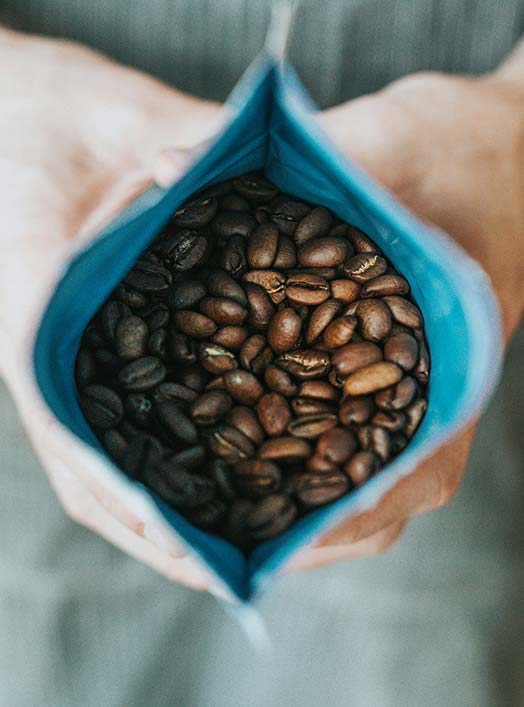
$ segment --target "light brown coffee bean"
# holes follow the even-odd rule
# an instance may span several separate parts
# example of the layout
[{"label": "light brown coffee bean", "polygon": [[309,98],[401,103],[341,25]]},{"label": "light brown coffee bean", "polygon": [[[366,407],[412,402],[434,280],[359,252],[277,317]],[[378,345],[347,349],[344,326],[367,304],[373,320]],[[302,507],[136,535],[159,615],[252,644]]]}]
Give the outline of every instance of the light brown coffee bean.
[{"label": "light brown coffee bean", "polygon": [[404,429],[404,433],[408,439],[411,439],[418,427],[427,409],[427,400],[420,398],[418,398],[409,405],[405,410],[407,421]]},{"label": "light brown coffee bean", "polygon": [[344,470],[346,474],[356,486],[360,485],[376,472],[379,467],[379,461],[377,456],[371,452],[367,451],[362,451],[356,453],[345,465]]},{"label": "light brown coffee bean", "polygon": [[313,350],[303,349],[297,349],[297,350],[285,353],[278,357],[275,362],[276,365],[282,368],[293,376],[302,380],[313,378],[321,377],[329,371],[330,365],[330,357],[325,353]]},{"label": "light brown coffee bean", "polygon": [[273,353],[267,342],[266,337],[260,334],[255,334],[250,337],[244,342],[239,355],[239,359],[242,366],[247,370],[254,373],[259,377],[271,363],[273,359]]},{"label": "light brown coffee bean", "polygon": [[173,313],[173,321],[178,331],[191,337],[196,338],[206,338],[212,336],[218,328],[213,320],[201,313],[187,310],[182,310]]},{"label": "light brown coffee bean", "polygon": [[368,396],[362,396],[360,397],[348,397],[344,400],[339,408],[338,415],[339,422],[345,426],[358,425],[365,424],[371,417],[374,411],[373,398]]},{"label": "light brown coffee bean", "polygon": [[273,437],[280,436],[284,434],[292,418],[291,412],[289,406],[285,397],[278,393],[273,392],[262,395],[256,405],[256,411],[261,424],[268,436]]},{"label": "light brown coffee bean", "polygon": [[300,396],[318,399],[324,401],[337,401],[340,396],[339,391],[331,384],[325,381],[315,380],[308,380],[300,383],[299,394]]},{"label": "light brown coffee bean", "polygon": [[248,301],[248,321],[251,326],[256,329],[265,331],[275,311],[275,308],[271,300],[263,288],[258,285],[250,283],[246,283],[245,289]]},{"label": "light brown coffee bean", "polygon": [[384,258],[376,253],[360,253],[347,260],[343,267],[344,272],[351,278],[357,282],[363,283],[376,277],[383,274],[386,270],[387,264]]},{"label": "light brown coffee bean", "polygon": [[414,379],[409,376],[405,376],[400,382],[393,386],[385,389],[379,392],[375,395],[375,402],[379,408],[387,411],[394,410],[399,410],[403,409],[409,405],[416,394],[418,388]]},{"label": "light brown coffee bean", "polygon": [[297,386],[287,372],[280,368],[274,365],[269,365],[264,373],[264,380],[267,386],[272,390],[283,395],[288,398],[296,394],[297,390]]},{"label": "light brown coffee bean", "polygon": [[285,276],[277,270],[265,269],[263,270],[250,270],[243,275],[243,281],[260,286],[266,293],[274,304],[278,304],[284,300],[286,296],[285,287]]},{"label": "light brown coffee bean", "polygon": [[360,332],[365,339],[375,342],[381,341],[390,334],[391,326],[391,315],[388,306],[378,299],[368,299],[361,301],[357,309],[356,315],[359,323]]},{"label": "light brown coffee bean", "polygon": [[301,274],[291,275],[287,280],[285,286],[285,295],[291,301],[297,304],[313,305],[322,303],[329,298],[330,294],[329,282],[320,276],[305,273],[307,274]]},{"label": "light brown coffee bean", "polygon": [[376,253],[378,249],[376,245],[355,226],[348,226],[346,233],[346,237],[350,240],[357,253]]},{"label": "light brown coffee bean", "polygon": [[258,456],[263,459],[280,459],[286,461],[299,461],[308,458],[311,454],[311,448],[305,439],[301,439],[291,436],[282,437],[269,439],[263,442],[258,451]]},{"label": "light brown coffee bean", "polygon": [[398,382],[402,376],[402,369],[392,362],[380,361],[364,367],[350,374],[344,383],[344,394],[352,396],[356,396],[369,394],[388,387]]},{"label": "light brown coffee bean", "polygon": [[424,340],[421,340],[419,346],[419,353],[418,360],[415,367],[414,366],[413,374],[418,381],[423,384],[427,384],[429,377],[429,369],[430,363],[428,350]]},{"label": "light brown coffee bean", "polygon": [[205,392],[193,402],[190,409],[190,414],[193,421],[198,425],[206,425],[215,424],[226,416],[232,407],[232,402],[230,397],[223,391],[217,391]]},{"label": "light brown coffee bean", "polygon": [[321,506],[336,500],[345,494],[349,487],[348,481],[346,476],[340,472],[332,472],[330,473],[322,473],[316,474],[312,473],[302,474],[295,480],[295,493],[301,505],[307,508],[311,508]]},{"label": "light brown coffee bean", "polygon": [[373,425],[382,427],[386,429],[390,432],[396,432],[402,430],[406,422],[406,417],[404,413],[399,411],[395,412],[389,412],[381,410],[372,416],[371,422]]},{"label": "light brown coffee bean", "polygon": [[383,356],[382,350],[377,345],[370,342],[364,342],[360,343],[351,343],[341,348],[334,353],[332,357],[332,364],[339,376],[344,378],[359,369],[382,360]]},{"label": "light brown coffee bean", "polygon": [[340,310],[342,303],[337,300],[331,299],[316,306],[311,315],[306,332],[305,341],[307,345],[311,344],[322,335],[324,331]]},{"label": "light brown coffee bean", "polygon": [[389,458],[391,454],[391,441],[390,436],[387,430],[381,427],[377,427],[370,425],[357,428],[357,435],[362,449],[372,452],[380,458],[385,463]]},{"label": "light brown coffee bean", "polygon": [[269,343],[275,352],[278,354],[286,352],[295,347],[300,337],[302,326],[302,321],[300,317],[294,309],[290,307],[286,307],[275,313],[269,325],[267,334]]},{"label": "light brown coffee bean", "polygon": [[249,372],[239,369],[226,372],[223,377],[226,390],[236,402],[246,405],[255,405],[258,400],[262,395],[264,391],[262,386],[256,376]]},{"label": "light brown coffee bean", "polygon": [[323,207],[315,207],[299,222],[294,233],[294,240],[299,246],[314,238],[317,238],[326,235],[331,227],[333,219],[330,211]]},{"label": "light brown coffee bean", "polygon": [[329,350],[337,349],[347,344],[352,339],[357,326],[358,321],[356,317],[345,315],[334,319],[325,329],[323,335],[323,345]]},{"label": "light brown coffee bean", "polygon": [[298,252],[298,262],[304,267],[335,267],[343,263],[347,256],[348,252],[348,244],[346,240],[342,238],[326,237],[324,238],[316,238],[308,241]]},{"label": "light brown coffee bean", "polygon": [[259,447],[265,439],[265,435],[262,427],[256,415],[250,407],[236,405],[231,410],[226,419],[229,425],[238,429]]},{"label": "light brown coffee bean", "polygon": [[205,343],[200,345],[198,357],[200,363],[205,370],[215,375],[220,375],[226,372],[237,368],[238,364],[234,354],[224,347],[213,343]]},{"label": "light brown coffee bean", "polygon": [[336,279],[330,282],[332,298],[340,300],[342,303],[348,304],[360,298],[361,286],[353,280],[345,279]]},{"label": "light brown coffee bean", "polygon": [[292,420],[288,425],[288,433],[295,437],[310,439],[314,439],[337,425],[337,419],[335,413],[321,413],[314,415],[308,415]]},{"label": "light brown coffee bean", "polygon": [[367,281],[362,287],[361,298],[374,297],[378,297],[386,295],[400,295],[409,293],[409,284],[404,278],[399,275],[393,274],[384,274]]},{"label": "light brown coffee bean", "polygon": [[250,268],[257,269],[264,269],[271,268],[276,257],[277,253],[279,238],[279,231],[275,224],[265,223],[256,227],[248,239],[247,248],[247,258]]},{"label": "light brown coffee bean", "polygon": [[226,325],[217,330],[215,334],[210,338],[213,342],[226,348],[232,351],[238,351],[248,336],[248,330],[242,326]]},{"label": "light brown coffee bean", "polygon": [[395,363],[407,371],[413,369],[418,359],[418,345],[416,339],[409,334],[400,332],[388,338],[384,346],[384,356],[385,360]]},{"label": "light brown coffee bean", "polygon": [[357,451],[358,443],[354,434],[350,431],[342,427],[334,427],[323,434],[317,439],[316,454],[334,464],[339,465],[343,464]]},{"label": "light brown coffee bean", "polygon": [[422,315],[418,307],[404,298],[399,296],[384,296],[383,301],[388,305],[394,319],[401,324],[410,328],[419,328],[423,327],[423,320]]},{"label": "light brown coffee bean", "polygon": [[232,300],[222,297],[205,297],[200,300],[199,307],[202,313],[207,316],[219,325],[239,325],[243,324],[247,316],[247,310],[236,302]]},{"label": "light brown coffee bean", "polygon": [[235,464],[234,471],[234,478],[235,484],[238,490],[242,495],[253,499],[262,498],[279,490],[281,485],[282,477],[280,469],[275,462],[269,460],[255,459],[248,459]]}]

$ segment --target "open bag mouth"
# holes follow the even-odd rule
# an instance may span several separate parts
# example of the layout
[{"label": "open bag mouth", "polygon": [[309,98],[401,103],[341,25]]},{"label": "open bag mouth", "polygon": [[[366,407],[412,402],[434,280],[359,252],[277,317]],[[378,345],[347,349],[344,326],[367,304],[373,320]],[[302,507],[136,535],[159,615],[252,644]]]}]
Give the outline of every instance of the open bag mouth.
[{"label": "open bag mouth", "polygon": [[375,504],[403,476],[410,473],[420,461],[472,419],[486,403],[497,382],[501,362],[502,340],[498,308],[485,272],[444,234],[423,224],[352,163],[341,156],[321,132],[312,115],[312,106],[290,67],[263,56],[248,71],[228,102],[235,114],[222,133],[185,176],[169,189],[150,188],[129,205],[69,263],[47,306],[35,340],[34,361],[36,379],[42,395],[54,416],[83,442],[104,456],[107,473],[125,476],[103,450],[78,406],[75,378],[75,361],[82,334],[89,320],[182,203],[202,187],[253,171],[263,171],[283,192],[325,207],[369,235],[409,283],[414,297],[423,314],[432,363],[428,394],[428,408],[420,427],[407,447],[376,476],[334,503],[309,513],[279,537],[263,542],[247,557],[227,541],[193,526],[148,489],[141,487],[156,505],[158,512],[211,570],[221,578],[241,601],[250,600],[293,552],[341,520]]}]

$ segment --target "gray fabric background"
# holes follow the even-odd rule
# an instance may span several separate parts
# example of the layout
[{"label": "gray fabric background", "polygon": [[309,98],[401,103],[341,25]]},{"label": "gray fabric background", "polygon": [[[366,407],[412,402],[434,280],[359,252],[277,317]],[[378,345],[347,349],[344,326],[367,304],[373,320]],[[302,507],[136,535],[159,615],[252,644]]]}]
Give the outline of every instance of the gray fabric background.
[{"label": "gray fabric background", "polygon": [[[305,707],[320,705],[339,707],[501,706],[524,704],[524,616],[521,608],[524,583],[524,465],[522,368],[524,337],[520,331],[509,352],[501,387],[482,422],[465,478],[457,496],[447,508],[413,519],[396,547],[382,557],[354,561],[282,579],[261,603],[275,647],[270,659],[257,659],[237,627],[213,600],[167,582],[65,517],[30,450],[9,397],[0,387],[0,707]],[[491,69],[512,46],[524,27],[524,3],[514,0],[362,0],[322,2],[307,2],[298,17],[290,53],[301,76],[322,106],[373,90],[410,71],[426,68],[469,72]],[[75,38],[199,94],[223,99],[262,43],[269,2],[247,0],[0,0],[0,18],[22,29]]]}]

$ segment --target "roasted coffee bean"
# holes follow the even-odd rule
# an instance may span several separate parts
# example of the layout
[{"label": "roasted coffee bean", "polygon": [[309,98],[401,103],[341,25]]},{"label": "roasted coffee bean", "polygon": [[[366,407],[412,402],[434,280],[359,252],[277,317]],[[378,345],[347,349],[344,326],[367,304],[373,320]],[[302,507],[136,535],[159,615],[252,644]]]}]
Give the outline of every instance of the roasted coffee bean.
[{"label": "roasted coffee bean", "polygon": [[289,527],[294,520],[297,514],[297,510],[292,500],[287,496],[280,494],[273,494],[259,501],[248,514],[246,520],[246,528],[251,537],[256,540],[264,540],[275,536],[281,533]]},{"label": "roasted coffee bean", "polygon": [[410,328],[419,328],[423,326],[423,319],[420,310],[412,303],[403,297],[397,296],[387,296],[382,299],[388,306],[394,319],[399,323]]},{"label": "roasted coffee bean", "polygon": [[317,439],[316,454],[337,465],[343,464],[357,451],[358,443],[354,434],[350,431],[341,427],[334,427],[324,433]]},{"label": "roasted coffee bean", "polygon": [[400,432],[396,432],[391,435],[391,451],[393,456],[401,452],[407,446],[408,442],[407,438],[402,434]]},{"label": "roasted coffee bean", "polygon": [[285,286],[285,276],[278,271],[269,269],[260,270],[251,270],[243,275],[243,281],[260,286],[266,293],[274,304],[278,304],[284,300],[286,295]]},{"label": "roasted coffee bean", "polygon": [[195,338],[206,338],[212,336],[217,329],[217,325],[212,319],[205,315],[198,312],[187,310],[182,310],[175,313],[173,319],[176,328],[182,333]]},{"label": "roasted coffee bean", "polygon": [[217,330],[215,334],[212,337],[212,341],[217,344],[221,345],[232,351],[237,351],[241,348],[249,333],[247,329],[242,326],[226,325]]},{"label": "roasted coffee bean", "polygon": [[224,347],[211,343],[202,343],[199,348],[198,359],[203,368],[210,373],[214,375],[220,375],[226,372],[237,368],[237,361],[233,353]]},{"label": "roasted coffee bean", "polygon": [[233,464],[252,457],[255,452],[255,446],[251,440],[238,429],[229,425],[222,424],[211,431],[208,438],[208,446],[213,453],[228,463]]},{"label": "roasted coffee bean", "polygon": [[321,414],[307,415],[296,418],[289,423],[287,429],[289,434],[295,437],[310,439],[314,439],[337,425],[337,416],[333,413],[319,413]]},{"label": "roasted coffee bean", "polygon": [[101,322],[103,331],[108,343],[113,344],[115,340],[115,336],[116,328],[121,319],[126,318],[132,315],[132,311],[128,306],[117,300],[112,300],[106,304],[101,313]]},{"label": "roasted coffee bean", "polygon": [[378,297],[386,295],[401,295],[409,293],[409,284],[403,277],[393,274],[384,274],[367,281],[362,288],[360,296],[364,298],[371,297]]},{"label": "roasted coffee bean", "polygon": [[166,375],[166,369],[163,363],[157,358],[153,356],[146,356],[133,361],[122,368],[118,376],[118,381],[122,388],[127,391],[138,392],[151,389],[163,381]]},{"label": "roasted coffee bean", "polygon": [[299,275],[312,275],[316,277],[319,277],[329,282],[335,279],[337,275],[337,268],[321,267],[302,267],[300,268],[289,269],[287,272],[288,277]]},{"label": "roasted coffee bean", "polygon": [[198,432],[194,424],[186,414],[182,410],[179,404],[175,401],[169,401],[156,405],[157,416],[164,426],[175,439],[189,445],[195,445],[198,441]]},{"label": "roasted coffee bean", "polygon": [[254,329],[261,330],[266,330],[271,319],[275,312],[275,308],[271,300],[263,288],[258,285],[250,283],[246,283],[245,290],[248,301],[248,322]]},{"label": "roasted coffee bean", "polygon": [[316,238],[308,241],[298,252],[298,261],[301,266],[306,267],[336,267],[344,262],[348,253],[348,244],[346,240],[342,238],[324,237],[326,238]]},{"label": "roasted coffee bean", "polygon": [[340,376],[345,377],[358,370],[371,364],[381,361],[383,357],[382,351],[377,345],[370,342],[365,342],[361,343],[351,343],[337,350],[332,357],[332,365]]},{"label": "roasted coffee bean", "polygon": [[358,428],[357,435],[362,449],[372,452],[377,456],[385,463],[389,458],[391,454],[391,441],[389,433],[385,428],[371,425]]},{"label": "roasted coffee bean", "polygon": [[274,209],[272,215],[272,219],[282,233],[288,236],[293,236],[297,225],[310,210],[310,207],[300,202],[290,200],[279,204]]},{"label": "roasted coffee bean", "polygon": [[102,333],[98,327],[94,324],[90,324],[85,330],[83,339],[86,346],[93,350],[106,346],[106,342]]},{"label": "roasted coffee bean", "polygon": [[427,401],[422,398],[418,398],[409,405],[405,410],[407,421],[404,429],[404,433],[409,440],[411,438],[417,429],[427,408]]},{"label": "roasted coffee bean", "polygon": [[206,273],[204,280],[209,294],[218,297],[225,297],[236,302],[243,307],[247,307],[247,298],[245,293],[241,286],[235,280],[231,275],[224,271],[215,269]]},{"label": "roasted coffee bean", "polygon": [[80,396],[80,406],[85,417],[90,424],[99,429],[106,429],[112,427],[116,427],[122,418],[123,412],[123,405],[119,395],[106,386],[95,384],[84,388]]},{"label": "roasted coffee bean", "polygon": [[159,403],[165,402],[171,400],[179,400],[185,402],[193,402],[198,396],[197,392],[189,387],[180,383],[170,382],[163,382],[156,387],[151,393],[151,398],[154,402]]},{"label": "roasted coffee bean", "polygon": [[273,354],[270,348],[267,344],[267,339],[262,335],[256,334],[246,339],[240,351],[239,357],[240,365],[247,370],[254,373],[259,377],[271,362],[273,358]]},{"label": "roasted coffee bean", "polygon": [[124,400],[124,407],[127,415],[133,422],[141,427],[147,427],[149,424],[153,416],[153,404],[151,398],[144,393],[129,393]]},{"label": "roasted coffee bean", "polygon": [[79,387],[82,388],[89,384],[95,376],[96,372],[96,362],[93,354],[88,348],[81,348],[78,353],[76,361],[76,377]]},{"label": "roasted coffee bean", "polygon": [[154,436],[147,434],[140,434],[133,438],[128,445],[122,459],[122,466],[125,472],[134,478],[140,478],[143,471],[147,466],[156,464],[160,461],[163,454],[163,448],[159,440]]},{"label": "roasted coffee bean", "polygon": [[122,302],[133,310],[138,310],[147,305],[147,299],[145,295],[129,287],[122,283],[115,289],[115,298]]},{"label": "roasted coffee bean", "polygon": [[346,476],[339,472],[314,474],[314,473],[301,474],[295,483],[296,495],[300,503],[307,508],[311,508],[321,506],[336,500],[345,494],[349,487],[348,481]]},{"label": "roasted coffee bean", "polygon": [[394,363],[384,361],[380,361],[361,368],[348,376],[344,383],[344,394],[349,395],[356,396],[369,394],[388,387],[397,383],[402,378],[402,369]]},{"label": "roasted coffee bean", "polygon": [[205,390],[225,390],[225,386],[223,374],[215,377],[206,383]]},{"label": "roasted coffee bean", "polygon": [[173,465],[170,460],[159,461],[155,466],[148,467],[145,471],[145,479],[149,486],[167,503],[178,509],[194,509],[211,501],[214,493],[214,484],[211,479],[189,472],[177,465]]},{"label": "roasted coffee bean", "polygon": [[232,401],[228,394],[222,391],[218,390],[204,393],[195,400],[191,405],[190,414],[194,423],[198,425],[208,425],[215,424],[224,418],[232,408]]},{"label": "roasted coffee bean", "polygon": [[303,439],[291,436],[284,436],[286,437],[273,438],[265,441],[259,446],[258,455],[261,459],[277,459],[291,461],[299,461],[308,458],[311,454],[311,446]]},{"label": "roasted coffee bean", "polygon": [[102,439],[104,447],[113,459],[121,463],[124,455],[128,446],[128,442],[124,435],[117,430],[112,428],[110,428],[103,433]]},{"label": "roasted coffee bean", "polygon": [[310,345],[319,338],[340,310],[342,303],[337,300],[331,299],[316,306],[311,315],[306,332],[305,343]]},{"label": "roasted coffee bean", "polygon": [[308,214],[303,217],[297,225],[294,235],[294,240],[299,246],[315,238],[319,238],[327,234],[332,225],[333,219],[330,211],[323,207],[314,207]]},{"label": "roasted coffee bean", "polygon": [[379,467],[379,460],[377,456],[371,452],[367,451],[361,451],[352,456],[350,460],[345,464],[344,469],[345,473],[356,486],[360,485],[376,472]]},{"label": "roasted coffee bean", "polygon": [[173,223],[180,228],[200,228],[208,224],[216,213],[218,207],[218,203],[216,199],[211,197],[197,199],[187,202],[182,206],[177,209],[173,217]]},{"label": "roasted coffee bean", "polygon": [[180,465],[182,467],[186,469],[198,469],[205,461],[207,455],[207,451],[204,445],[199,444],[188,447],[172,455],[169,458],[170,463],[176,466]]},{"label": "roasted coffee bean", "polygon": [[300,317],[294,309],[290,307],[286,307],[276,312],[270,321],[267,334],[269,343],[274,351],[279,354],[286,352],[295,347],[300,337],[302,326],[302,321]]},{"label": "roasted coffee bean", "polygon": [[166,329],[157,329],[149,337],[147,345],[147,349],[149,353],[165,362],[169,359],[169,335]]},{"label": "roasted coffee bean", "polygon": [[305,273],[307,274],[296,274],[289,276],[285,284],[285,296],[292,302],[298,304],[313,305],[322,303],[330,297],[330,289],[328,281],[319,276]]},{"label": "roasted coffee bean", "polygon": [[380,410],[372,417],[371,422],[373,425],[382,427],[386,429],[390,432],[396,432],[402,430],[406,422],[406,417],[404,413],[400,411],[394,412],[388,412]]},{"label": "roasted coffee bean", "polygon": [[115,354],[105,349],[98,349],[93,354],[97,367],[107,376],[111,376],[113,377],[118,374],[124,362]]},{"label": "roasted coffee bean", "polygon": [[141,309],[138,313],[140,317],[146,321],[149,331],[153,332],[161,328],[167,328],[170,320],[170,311],[166,304],[162,302],[155,302]]},{"label": "roasted coffee bean", "polygon": [[286,270],[287,269],[295,267],[297,259],[296,250],[292,240],[288,237],[280,234],[278,244],[276,255],[272,265],[273,268]]},{"label": "roasted coffee bean", "polygon": [[222,210],[229,211],[250,211],[250,206],[248,201],[243,197],[238,194],[232,193],[227,195],[221,200],[220,205]]},{"label": "roasted coffee bean", "polygon": [[413,378],[406,376],[398,383],[379,392],[375,396],[375,402],[379,408],[387,411],[404,409],[410,404],[417,392],[417,384]]},{"label": "roasted coffee bean", "polygon": [[125,283],[129,286],[141,292],[150,293],[154,293],[161,292],[168,289],[172,282],[172,277],[170,272],[164,266],[143,260],[139,260],[125,278]]},{"label": "roasted coffee bean", "polygon": [[236,486],[240,493],[244,496],[255,499],[267,496],[279,490],[281,483],[282,475],[280,470],[276,463],[268,460],[257,459],[243,460],[234,466],[234,477]]},{"label": "roasted coffee bean", "polygon": [[292,411],[297,417],[301,417],[305,415],[315,415],[323,413],[330,413],[334,412],[334,403],[312,398],[299,396],[291,399],[290,404]]},{"label": "roasted coffee bean", "polygon": [[208,381],[208,375],[199,366],[190,366],[177,373],[178,382],[200,393],[205,387]]},{"label": "roasted coffee bean", "polygon": [[277,366],[271,365],[264,371],[264,380],[266,384],[270,389],[283,395],[288,398],[296,394],[297,390],[297,386],[287,372]]},{"label": "roasted coffee bean", "polygon": [[388,338],[384,346],[384,356],[385,360],[395,363],[408,372],[413,369],[418,359],[418,344],[415,338],[409,334],[401,332]]},{"label": "roasted coffee bean", "polygon": [[279,234],[278,229],[275,224],[266,223],[258,226],[253,232],[248,240],[247,249],[247,258],[250,268],[263,269],[271,268],[276,257],[279,241]]},{"label": "roasted coffee bean", "polygon": [[246,248],[246,239],[240,235],[233,235],[227,242],[221,252],[221,264],[224,269],[234,277],[239,277],[247,269]]},{"label": "roasted coffee bean", "polygon": [[183,365],[190,365],[195,363],[197,359],[197,351],[196,342],[184,334],[180,333],[173,329],[170,329],[168,336],[168,342],[169,350],[175,362],[180,363]]},{"label": "roasted coffee bean", "polygon": [[213,480],[220,496],[227,501],[234,501],[238,496],[235,485],[234,478],[234,474],[232,468],[221,459],[214,459],[208,467],[208,474]]},{"label": "roasted coffee bean", "polygon": [[168,267],[177,271],[187,271],[197,266],[203,262],[208,250],[208,242],[206,237],[202,234],[195,230],[184,230],[171,234],[164,238],[160,245],[161,250],[164,262]]},{"label": "roasted coffee bean", "polygon": [[225,421],[230,425],[238,429],[258,446],[262,443],[265,438],[264,432],[256,415],[251,408],[239,405],[232,408]]},{"label": "roasted coffee bean", "polygon": [[336,401],[339,399],[340,395],[336,388],[326,381],[314,380],[308,380],[301,383],[299,390],[299,395],[310,398],[326,401]]},{"label": "roasted coffee bean", "polygon": [[239,325],[243,323],[247,316],[247,310],[233,300],[222,297],[204,297],[199,304],[201,312],[213,320],[216,324],[223,325]]},{"label": "roasted coffee bean", "polygon": [[357,253],[376,253],[378,249],[376,245],[361,232],[360,230],[353,226],[349,226],[346,231],[346,237],[349,239]]},{"label": "roasted coffee bean", "polygon": [[387,265],[385,259],[376,253],[360,253],[350,258],[345,264],[343,268],[346,275],[359,283],[364,283],[376,277],[381,275],[385,272]]},{"label": "roasted coffee bean", "polygon": [[166,302],[171,309],[180,310],[192,309],[197,306],[200,301],[206,294],[206,287],[202,282],[195,280],[189,280],[174,283],[166,294]]},{"label": "roasted coffee bean", "polygon": [[331,364],[329,355],[320,351],[304,349],[298,349],[294,351],[285,353],[276,359],[275,363],[293,376],[301,380],[320,377],[326,374],[329,370]]},{"label": "roasted coffee bean", "polygon": [[278,188],[268,181],[259,175],[247,174],[234,179],[232,183],[235,190],[247,199],[256,203],[262,203],[268,201],[273,198],[278,194]]},{"label": "roasted coffee bean", "polygon": [[354,335],[358,322],[357,318],[348,315],[344,315],[336,318],[328,324],[323,333],[323,345],[329,350],[338,349],[351,341]]},{"label": "roasted coffee bean", "polygon": [[227,506],[221,499],[213,498],[210,501],[194,509],[187,512],[187,517],[190,522],[196,526],[204,530],[210,530],[214,529],[222,523],[225,519],[227,511]]},{"label": "roasted coffee bean", "polygon": [[262,395],[256,405],[256,409],[258,417],[267,435],[271,437],[275,437],[284,434],[292,418],[291,412],[289,406],[285,397],[278,393],[273,392]]},{"label": "roasted coffee bean", "polygon": [[359,425],[366,424],[374,412],[373,398],[369,396],[361,396],[359,397],[347,397],[342,403],[338,412],[338,419],[343,426]]},{"label": "roasted coffee bean", "polygon": [[413,373],[415,377],[420,383],[424,384],[428,382],[429,376],[429,367],[430,363],[429,358],[429,353],[426,345],[424,341],[421,341],[419,345],[419,355],[418,360],[414,368]]},{"label": "roasted coffee bean", "polygon": [[224,382],[226,390],[236,402],[246,405],[255,405],[263,393],[263,388],[259,381],[253,373],[239,369],[229,371],[224,374]]},{"label": "roasted coffee bean", "polygon": [[259,224],[264,224],[270,222],[271,210],[268,206],[264,206],[256,208],[255,213],[255,218]]},{"label": "roasted coffee bean", "polygon": [[361,286],[352,280],[342,279],[336,279],[331,281],[330,285],[332,297],[346,304],[353,302],[360,298]]},{"label": "roasted coffee bean", "polygon": [[[306,470],[314,474],[325,474],[339,471],[337,465],[329,461],[316,453],[306,462]],[[291,492],[289,485],[285,490],[289,493],[296,493],[296,483],[299,479],[302,473],[298,472],[293,479],[293,487]]]},{"label": "roasted coffee bean", "polygon": [[124,360],[132,360],[142,357],[146,352],[148,333],[148,328],[146,322],[136,315],[130,315],[119,320],[116,326],[114,334],[115,347],[117,355]]},{"label": "roasted coffee bean", "polygon": [[213,229],[221,241],[224,242],[234,236],[240,236],[245,239],[254,231],[258,224],[256,220],[252,214],[248,212],[235,210],[219,212],[213,222]]},{"label": "roasted coffee bean", "polygon": [[359,324],[360,332],[365,339],[375,342],[379,342],[389,335],[391,328],[391,315],[388,306],[383,303],[380,299],[367,299],[361,301],[357,309],[356,314]]}]

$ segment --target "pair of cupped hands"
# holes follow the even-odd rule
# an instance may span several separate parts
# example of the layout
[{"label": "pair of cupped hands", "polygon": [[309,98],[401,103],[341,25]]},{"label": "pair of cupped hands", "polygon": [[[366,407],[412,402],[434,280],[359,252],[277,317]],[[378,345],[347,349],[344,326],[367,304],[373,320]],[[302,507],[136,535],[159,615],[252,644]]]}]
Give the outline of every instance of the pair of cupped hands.
[{"label": "pair of cupped hands", "polygon": [[[73,253],[130,200],[153,181],[165,187],[184,172],[196,147],[219,130],[223,115],[219,105],[185,95],[144,74],[118,65],[84,47],[0,29],[0,215],[0,370],[13,395],[28,434],[67,514],[170,578],[199,589],[222,593],[224,588],[193,559],[163,527],[150,523],[125,504],[125,498],[91,471],[97,463],[51,416],[36,390],[30,358],[36,325],[57,277]],[[520,46],[493,72],[479,77],[455,77],[434,73],[417,73],[395,82],[381,91],[318,113],[318,120],[333,142],[423,219],[444,229],[486,269],[499,299],[506,343],[519,322],[524,302],[524,46]],[[448,442],[388,492],[374,508],[358,514],[294,557],[286,570],[296,570],[383,551],[396,539],[411,516],[449,502],[459,484],[474,432],[473,425]]]}]

